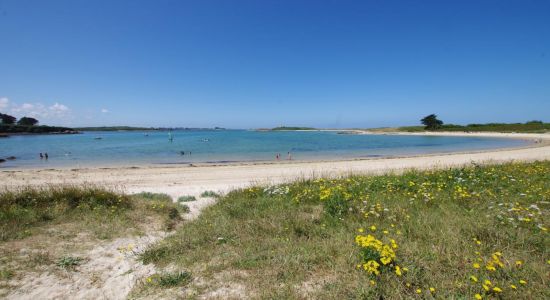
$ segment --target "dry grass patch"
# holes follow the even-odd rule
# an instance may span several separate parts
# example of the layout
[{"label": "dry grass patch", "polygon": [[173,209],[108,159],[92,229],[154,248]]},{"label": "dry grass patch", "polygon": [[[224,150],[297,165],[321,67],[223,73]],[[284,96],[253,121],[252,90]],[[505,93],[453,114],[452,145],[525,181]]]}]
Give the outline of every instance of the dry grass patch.
[{"label": "dry grass patch", "polygon": [[0,226],[2,230],[0,245],[0,295],[5,295],[19,286],[24,278],[33,273],[48,273],[63,277],[66,272],[78,272],[79,266],[93,258],[80,256],[96,245],[121,237],[140,236],[153,232],[169,230],[182,220],[180,214],[185,212],[183,207],[172,202],[170,198],[160,197],[153,198],[140,195],[129,196],[118,192],[97,187],[62,186],[58,187],[26,188],[0,191]]}]

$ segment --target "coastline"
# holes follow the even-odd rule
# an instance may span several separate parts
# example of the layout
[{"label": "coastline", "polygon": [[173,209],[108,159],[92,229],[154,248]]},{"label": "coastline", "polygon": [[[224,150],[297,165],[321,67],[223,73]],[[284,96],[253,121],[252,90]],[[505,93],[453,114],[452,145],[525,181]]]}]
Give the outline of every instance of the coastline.
[{"label": "coastline", "polygon": [[[529,161],[550,159],[550,134],[476,133],[446,133],[442,132],[426,133],[384,133],[387,134],[412,135],[442,135],[514,138],[536,141],[526,146],[513,148],[504,148],[479,151],[440,153],[407,156],[360,158],[353,159],[321,161],[245,162],[221,164],[165,165],[149,165],[104,167],[37,169],[10,169],[0,170],[0,188],[10,188],[31,185],[58,184],[97,184],[121,188],[130,193],[145,191],[166,193],[175,198],[184,195],[197,195],[207,190],[225,193],[232,189],[245,187],[255,184],[279,183],[301,178],[309,178],[321,176],[334,177],[350,174],[377,174],[403,171],[409,169],[418,169],[441,168],[471,164],[496,163],[508,161]],[[381,134],[361,130],[359,134]]]}]

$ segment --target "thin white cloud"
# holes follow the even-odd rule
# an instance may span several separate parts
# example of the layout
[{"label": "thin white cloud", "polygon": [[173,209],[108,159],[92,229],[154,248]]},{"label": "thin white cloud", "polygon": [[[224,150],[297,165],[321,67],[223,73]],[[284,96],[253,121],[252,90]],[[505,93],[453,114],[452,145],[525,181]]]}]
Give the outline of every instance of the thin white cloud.
[{"label": "thin white cloud", "polygon": [[1,97],[0,100],[0,109],[4,109],[8,108],[9,104],[9,99],[5,97]]},{"label": "thin white cloud", "polygon": [[66,106],[62,104],[60,104],[56,102],[55,104],[49,107],[49,110],[55,115],[60,116],[65,115],[68,111],[69,113],[69,108]]},{"label": "thin white cloud", "polygon": [[111,112],[107,109],[103,108],[102,110],[101,108],[101,113],[107,113]]},{"label": "thin white cloud", "polygon": [[65,105],[55,102],[52,106],[47,106],[41,103],[24,103],[20,105],[14,103],[9,105],[11,113],[18,117],[28,116],[29,117],[40,118],[54,120],[70,116],[70,109]]}]

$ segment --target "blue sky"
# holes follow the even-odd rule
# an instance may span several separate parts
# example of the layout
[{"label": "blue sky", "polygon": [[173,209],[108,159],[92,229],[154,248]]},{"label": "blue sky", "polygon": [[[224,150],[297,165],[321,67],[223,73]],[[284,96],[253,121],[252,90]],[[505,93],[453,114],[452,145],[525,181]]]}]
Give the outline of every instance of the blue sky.
[{"label": "blue sky", "polygon": [[18,116],[35,115],[44,123],[63,125],[118,125],[250,128],[283,125],[299,125],[321,127],[372,127],[417,124],[420,117],[436,112],[446,123],[499,122],[522,122],[534,119],[550,120],[550,1],[478,1],[226,1],[168,1],[0,0],[0,110]]}]

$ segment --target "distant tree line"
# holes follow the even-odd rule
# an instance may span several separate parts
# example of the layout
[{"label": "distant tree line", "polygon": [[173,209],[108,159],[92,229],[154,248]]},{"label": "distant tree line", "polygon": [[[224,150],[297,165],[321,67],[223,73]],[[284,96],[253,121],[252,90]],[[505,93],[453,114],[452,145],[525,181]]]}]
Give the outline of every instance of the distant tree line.
[{"label": "distant tree line", "polygon": [[417,131],[461,131],[466,132],[470,131],[505,132],[524,132],[539,133],[550,132],[550,124],[539,120],[534,120],[523,123],[493,123],[460,125],[452,124],[444,124],[444,122],[438,118],[436,114],[430,114],[419,121],[425,126],[412,126],[398,127],[399,130],[412,132]]},{"label": "distant tree line", "polygon": [[279,126],[281,127],[277,127],[270,129],[273,131],[284,131],[301,130],[315,130],[315,128],[311,127],[307,127],[289,126]]},{"label": "distant tree line", "polygon": [[0,113],[0,123],[6,125],[12,125],[17,123],[17,125],[28,126],[34,126],[38,124],[40,122],[36,119],[31,117],[23,117],[17,121],[17,118],[13,116],[6,114]]},{"label": "distant tree line", "polygon": [[75,133],[74,129],[66,127],[50,126],[38,126],[39,122],[37,119],[30,117],[22,117],[18,121],[16,117],[6,114],[0,112],[0,133],[16,134],[19,133],[31,133],[35,134],[44,133]]}]

